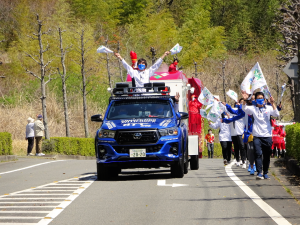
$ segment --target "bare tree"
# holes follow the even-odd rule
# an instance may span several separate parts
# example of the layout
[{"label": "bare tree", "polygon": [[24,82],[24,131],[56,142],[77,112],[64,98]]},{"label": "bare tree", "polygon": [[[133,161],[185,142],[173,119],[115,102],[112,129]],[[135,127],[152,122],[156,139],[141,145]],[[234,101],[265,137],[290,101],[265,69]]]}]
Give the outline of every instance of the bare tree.
[{"label": "bare tree", "polygon": [[[110,88],[112,88],[113,84],[112,86],[112,75],[110,71],[109,63],[110,59],[108,53],[106,53],[106,57],[105,61],[106,59],[106,63],[108,78]],[[108,49],[108,35],[107,38],[105,41],[105,45]]]},{"label": "bare tree", "polygon": [[[123,74],[123,70],[121,65],[121,61],[119,60],[118,59],[118,64],[119,68],[121,81],[124,82]],[[120,51],[120,43],[118,40],[117,52],[119,53]]]},{"label": "bare tree", "polygon": [[224,60],[221,62],[222,66],[222,74],[220,74],[220,76],[222,79],[223,86],[222,89],[223,89],[224,101],[227,102],[226,97],[226,87],[225,80],[226,82],[225,75],[225,70],[226,64],[226,60]]},{"label": "bare tree", "polygon": [[156,49],[154,47],[150,47],[150,54],[152,55],[147,55],[148,58],[151,59],[152,65],[154,64],[157,59],[156,55],[157,53],[156,54]]},{"label": "bare tree", "polygon": [[[51,73],[51,67],[47,68],[52,61],[53,60],[49,60],[46,64],[44,58],[44,53],[48,51],[49,49],[49,45],[48,43],[46,48],[44,48],[42,39],[43,35],[47,35],[50,30],[50,29],[46,32],[42,32],[42,28],[43,24],[41,20],[40,21],[39,16],[37,13],[36,17],[38,26],[37,27],[37,33],[32,33],[36,37],[29,36],[30,38],[34,40],[38,40],[39,46],[39,52],[38,59],[35,58],[32,54],[26,53],[26,55],[35,61],[40,67],[40,76],[33,72],[27,69],[26,68],[26,72],[30,74],[41,81],[41,92],[42,96],[41,97],[42,105],[43,121],[45,128],[45,138],[49,140],[50,136],[48,128],[48,122],[46,106],[46,84],[47,84],[52,80],[51,75],[54,73]],[[46,80],[47,75],[48,79]]]},{"label": "bare tree", "polygon": [[61,56],[60,54],[62,69],[62,73],[59,68],[57,68],[58,72],[59,76],[60,75],[62,83],[63,100],[64,110],[65,119],[66,135],[68,137],[70,137],[69,125],[68,108],[67,98],[66,83],[67,79],[68,79],[66,70],[65,61],[65,57],[67,52],[70,47],[68,47],[64,49],[63,47],[63,43],[62,34],[64,31],[63,32],[59,26],[58,30],[59,36],[60,46]]},{"label": "bare tree", "polygon": [[[298,0],[290,0],[289,5],[283,4],[280,9],[280,13],[277,19],[277,26],[279,31],[282,35],[282,39],[278,41],[280,49],[275,49],[282,54],[277,58],[285,63],[285,64],[291,60],[294,56],[298,56],[298,68],[300,68],[300,53],[299,49],[300,45],[300,4]],[[294,119],[296,122],[300,122],[300,75],[298,70],[298,79],[291,79],[289,76],[289,85],[291,93],[291,98],[293,106],[294,114]],[[285,65],[279,65],[281,68]]]},{"label": "bare tree", "polygon": [[80,45],[77,51],[80,55],[80,61],[76,63],[80,66],[81,70],[81,74],[82,82],[80,89],[82,94],[83,100],[83,106],[84,122],[85,138],[89,137],[88,121],[87,110],[87,101],[86,97],[90,92],[93,89],[88,90],[87,88],[90,81],[88,78],[90,73],[92,70],[92,68],[86,68],[86,63],[88,59],[87,53],[92,49],[88,47],[87,48],[87,43],[91,40],[86,37],[85,30],[83,29],[82,28],[81,32],[78,32]]},{"label": "bare tree", "polygon": [[193,61],[195,69],[195,73],[193,73],[195,76],[195,78],[198,78],[198,73],[197,68],[198,66],[196,61],[194,59]]}]

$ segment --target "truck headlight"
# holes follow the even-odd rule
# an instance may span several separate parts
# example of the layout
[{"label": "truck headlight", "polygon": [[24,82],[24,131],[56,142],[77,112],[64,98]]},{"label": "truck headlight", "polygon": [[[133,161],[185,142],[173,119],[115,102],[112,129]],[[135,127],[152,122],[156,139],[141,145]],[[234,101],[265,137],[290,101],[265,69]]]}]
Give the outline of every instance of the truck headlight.
[{"label": "truck headlight", "polygon": [[162,129],[159,129],[159,132],[161,136],[177,136],[178,134],[178,130],[177,126],[174,126],[174,127]]},{"label": "truck headlight", "polygon": [[99,137],[102,138],[114,138],[115,136],[116,131],[107,130],[103,129],[101,129],[98,134]]}]

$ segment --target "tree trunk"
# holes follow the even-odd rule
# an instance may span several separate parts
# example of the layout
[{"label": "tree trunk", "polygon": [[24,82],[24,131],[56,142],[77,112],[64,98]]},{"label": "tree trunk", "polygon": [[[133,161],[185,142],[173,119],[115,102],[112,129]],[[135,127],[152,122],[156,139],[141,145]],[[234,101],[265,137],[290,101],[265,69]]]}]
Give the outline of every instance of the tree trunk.
[{"label": "tree trunk", "polygon": [[109,66],[109,57],[107,52],[106,54],[106,59],[107,69],[109,84],[110,88],[112,88],[111,77]]},{"label": "tree trunk", "polygon": [[39,23],[38,32],[39,49],[40,59],[41,77],[41,88],[42,98],[41,96],[42,103],[42,107],[43,119],[45,138],[49,140],[50,138],[50,136],[48,128],[48,123],[46,105],[46,94],[45,79],[44,81],[45,75],[45,68],[43,56],[44,50],[42,42],[42,24],[39,20],[39,17],[37,17]]},{"label": "tree trunk", "polygon": [[298,47],[298,53],[297,51],[298,61],[298,69],[297,74],[298,72],[298,78],[295,79],[294,82],[295,102],[295,108],[294,112],[295,122],[300,122],[300,35],[298,35],[297,43]]},{"label": "tree trunk", "polygon": [[66,74],[65,59],[65,55],[66,51],[63,49],[62,38],[62,32],[60,27],[59,29],[60,44],[61,56],[61,63],[63,70],[61,75],[60,71],[59,73],[61,77],[62,84],[63,100],[64,109],[65,123],[66,133],[66,137],[70,137],[69,126],[68,109],[67,99],[66,84]]},{"label": "tree trunk", "polygon": [[85,137],[87,138],[89,137],[88,126],[87,109],[87,104],[86,97],[87,93],[86,88],[87,84],[86,82],[85,65],[85,48],[84,43],[85,45],[84,38],[84,30],[82,30],[81,37],[81,67],[82,83],[82,87],[83,105],[84,123]]},{"label": "tree trunk", "polygon": [[41,99],[42,103],[43,122],[44,126],[45,138],[49,140],[50,138],[50,136],[48,128],[47,109],[46,111],[46,89],[44,79],[43,77],[41,80],[41,89],[42,95]]},{"label": "tree trunk", "polygon": [[222,73],[223,85],[223,89],[224,101],[227,102],[226,97],[226,93],[225,78],[225,69],[226,61],[223,61],[222,64]]}]

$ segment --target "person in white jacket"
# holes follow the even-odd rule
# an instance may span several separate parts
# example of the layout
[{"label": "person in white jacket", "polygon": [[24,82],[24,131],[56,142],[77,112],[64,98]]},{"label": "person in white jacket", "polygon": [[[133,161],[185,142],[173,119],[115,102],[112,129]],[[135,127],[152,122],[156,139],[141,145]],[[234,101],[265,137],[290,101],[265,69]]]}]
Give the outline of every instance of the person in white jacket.
[{"label": "person in white jacket", "polygon": [[270,118],[271,116],[278,117],[279,115],[274,99],[270,96],[270,102],[273,106],[265,105],[264,93],[258,92],[255,94],[256,106],[250,106],[246,105],[246,101],[249,95],[244,91],[242,91],[242,95],[245,101],[244,102],[242,108],[245,113],[249,115],[253,115],[253,129],[252,131],[254,148],[255,152],[257,176],[257,179],[271,179],[268,175],[268,171],[270,162],[270,158],[272,143],[272,128]]},{"label": "person in white jacket", "polygon": [[115,56],[122,61],[122,63],[127,72],[131,77],[135,79],[136,87],[142,87],[137,89],[136,88],[136,92],[143,92],[146,90],[143,88],[145,83],[150,83],[150,77],[155,75],[155,72],[160,66],[163,61],[163,58],[168,55],[169,55],[170,51],[166,51],[148,70],[147,67],[147,62],[146,60],[142,58],[138,60],[137,64],[138,68],[138,70],[133,69],[121,56],[119,53],[115,53]]},{"label": "person in white jacket", "polygon": [[34,132],[36,144],[36,156],[42,156],[46,154],[43,154],[41,149],[42,145],[42,138],[44,135],[44,125],[42,121],[43,117],[41,114],[37,116],[37,119],[34,124]]},{"label": "person in white jacket", "polygon": [[[222,119],[218,119],[215,123],[209,122],[209,124],[210,128],[215,129],[220,128],[219,136],[219,140],[222,148],[222,152],[224,161],[224,165],[226,165],[230,163],[231,159],[231,150],[232,146],[231,131],[230,124],[223,123]],[[229,118],[229,116],[228,115],[224,116],[225,113],[223,113],[222,116],[222,118]]]},{"label": "person in white jacket", "polygon": [[28,142],[27,152],[27,156],[32,156],[35,154],[31,153],[33,148],[34,142],[34,119],[30,117],[27,120],[28,124],[26,126],[26,135],[25,140],[29,141]]}]

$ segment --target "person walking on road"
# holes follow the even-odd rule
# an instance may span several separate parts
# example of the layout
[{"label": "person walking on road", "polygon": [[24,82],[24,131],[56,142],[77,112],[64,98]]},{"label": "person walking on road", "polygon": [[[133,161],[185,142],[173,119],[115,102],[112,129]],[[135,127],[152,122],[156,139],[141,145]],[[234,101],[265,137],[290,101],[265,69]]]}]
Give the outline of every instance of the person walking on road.
[{"label": "person walking on road", "polygon": [[[218,119],[215,124],[210,122],[209,123],[210,128],[215,129],[220,128],[219,137],[220,143],[222,148],[222,152],[224,161],[224,165],[226,165],[230,163],[231,159],[231,154],[232,142],[231,135],[230,124],[223,123],[223,119],[225,118],[225,113],[222,114],[222,119]],[[228,114],[227,117],[228,119]]]},{"label": "person walking on road", "polygon": [[211,128],[210,130],[209,128],[208,133],[205,137],[206,144],[208,151],[208,158],[213,158],[214,148],[214,133],[213,135]]},{"label": "person walking on road", "polygon": [[27,156],[32,156],[35,154],[31,153],[33,148],[34,142],[34,119],[30,117],[27,120],[28,124],[26,126],[26,135],[25,140],[29,141],[28,142],[27,152]]},{"label": "person walking on road", "polygon": [[272,144],[272,128],[270,120],[270,116],[278,117],[279,113],[275,104],[273,97],[270,97],[270,102],[272,106],[266,105],[264,103],[264,93],[258,92],[255,94],[256,106],[250,106],[246,105],[246,101],[248,98],[248,94],[244,91],[242,91],[242,95],[245,101],[244,102],[242,108],[245,113],[249,115],[253,115],[253,132],[252,130],[253,137],[254,151],[255,149],[256,165],[257,175],[256,179],[271,179],[268,175],[268,171],[270,163],[270,156],[272,149],[271,150]]},{"label": "person walking on road", "polygon": [[[235,102],[235,106],[233,109],[230,105],[223,102],[223,104],[231,115],[232,115],[232,117],[228,119],[224,118],[223,121],[224,122],[231,125],[231,137],[233,142],[236,161],[236,165],[238,166],[242,165],[242,168],[246,169],[246,154],[242,137],[244,130],[245,125],[244,121],[245,113],[242,109],[242,105],[243,99],[239,99],[239,103]],[[241,156],[241,160],[240,162],[240,158]]]},{"label": "person walking on road", "polygon": [[43,117],[40,113],[37,117],[37,119],[34,123],[34,133],[36,145],[36,156],[42,156],[46,154],[43,154],[41,150],[42,142],[42,138],[44,135],[44,125],[42,121]]}]

